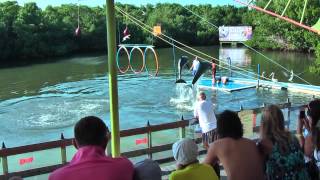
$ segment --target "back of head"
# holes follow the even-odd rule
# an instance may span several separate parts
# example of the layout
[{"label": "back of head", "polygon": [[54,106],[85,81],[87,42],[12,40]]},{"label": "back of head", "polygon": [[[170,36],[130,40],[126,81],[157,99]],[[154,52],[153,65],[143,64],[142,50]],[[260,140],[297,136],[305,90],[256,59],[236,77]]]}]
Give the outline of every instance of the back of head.
[{"label": "back of head", "polygon": [[278,142],[281,148],[282,146],[282,150],[285,150],[288,143],[289,142],[291,142],[292,138],[291,139],[290,133],[285,130],[284,119],[283,113],[282,112],[278,106],[274,105],[270,105],[265,108],[262,113],[261,124],[261,137],[264,138],[268,139],[274,143]]},{"label": "back of head", "polygon": [[308,104],[308,113],[307,113],[312,119],[312,126],[316,126],[317,124],[320,119],[320,99],[316,99],[312,101]]},{"label": "back of head", "polygon": [[178,164],[183,165],[187,165],[189,164],[197,161],[198,151],[198,147],[194,141],[190,139],[186,138],[184,139],[182,139],[173,144],[173,145],[172,149],[174,158],[177,162]]},{"label": "back of head", "polygon": [[217,131],[219,138],[224,138],[229,137],[235,139],[239,139],[243,137],[243,127],[240,119],[237,113],[234,112],[229,110],[225,110],[218,116],[217,125]]},{"label": "back of head", "polygon": [[81,119],[76,123],[74,130],[75,138],[78,146],[80,147],[90,145],[103,146],[105,149],[105,147],[107,143],[107,134],[109,131],[107,127],[103,121],[99,118],[94,116],[89,116]]},{"label": "back of head", "polygon": [[136,164],[135,165],[134,179],[132,180],[161,180],[161,169],[158,163],[150,159],[146,159]]},{"label": "back of head", "polygon": [[307,113],[309,117],[310,116],[312,120],[312,139],[314,144],[317,148],[319,151],[320,147],[320,99],[316,99],[312,101],[308,104],[308,109]]},{"label": "back of head", "polygon": [[205,92],[201,91],[200,93],[199,91],[199,99],[202,100],[206,100],[206,96]]}]

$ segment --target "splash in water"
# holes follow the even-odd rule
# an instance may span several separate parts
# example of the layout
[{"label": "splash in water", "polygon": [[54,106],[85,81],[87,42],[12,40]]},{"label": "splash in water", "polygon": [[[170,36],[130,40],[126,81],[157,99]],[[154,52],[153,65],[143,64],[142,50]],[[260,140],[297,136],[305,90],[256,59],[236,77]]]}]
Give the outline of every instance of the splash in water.
[{"label": "splash in water", "polygon": [[187,111],[193,110],[195,101],[196,101],[197,88],[194,86],[192,89],[189,85],[182,83],[178,83],[177,85],[176,83],[175,96],[170,99],[170,104],[174,105],[177,109],[184,110],[189,110]]}]

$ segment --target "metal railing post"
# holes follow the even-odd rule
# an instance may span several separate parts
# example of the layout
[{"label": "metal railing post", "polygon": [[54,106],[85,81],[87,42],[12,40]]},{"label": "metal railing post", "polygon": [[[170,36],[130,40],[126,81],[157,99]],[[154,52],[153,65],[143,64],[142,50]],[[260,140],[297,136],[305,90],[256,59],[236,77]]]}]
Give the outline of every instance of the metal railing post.
[{"label": "metal railing post", "polygon": [[[8,163],[7,156],[3,156],[2,158],[2,162],[3,174],[6,175],[8,174]],[[6,147],[4,141],[2,144],[2,149],[5,149]]]},{"label": "metal railing post", "polygon": [[67,160],[66,147],[63,140],[65,139],[63,133],[61,133],[61,139],[60,137],[61,141],[61,158],[62,164],[66,164],[67,162]]},{"label": "metal railing post", "polygon": [[289,129],[290,125],[290,118],[291,120],[290,116],[291,112],[290,114],[291,110],[290,112],[291,107],[291,103],[289,98],[287,98],[287,103],[289,103],[288,106],[287,110],[288,110],[287,114],[288,122],[287,128]]},{"label": "metal railing post", "polygon": [[[179,135],[180,139],[182,139],[186,137],[186,131],[185,126],[181,126],[179,129]],[[181,121],[184,121],[184,117],[182,115],[181,117]]]},{"label": "metal railing post", "polygon": [[152,146],[152,134],[150,126],[150,122],[148,120],[147,125],[148,130],[147,133],[147,137],[148,145],[147,143],[148,147],[148,152],[147,155],[148,153],[148,158],[151,159],[152,159],[152,154],[151,150]]}]

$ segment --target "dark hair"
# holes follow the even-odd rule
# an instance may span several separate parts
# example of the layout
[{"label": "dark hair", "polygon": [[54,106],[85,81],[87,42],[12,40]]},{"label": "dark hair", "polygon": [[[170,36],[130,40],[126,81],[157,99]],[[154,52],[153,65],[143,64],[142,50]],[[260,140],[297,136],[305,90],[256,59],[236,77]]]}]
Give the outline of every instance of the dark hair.
[{"label": "dark hair", "polygon": [[237,113],[234,112],[229,110],[225,110],[218,116],[217,125],[217,131],[219,138],[231,137],[231,138],[235,139],[239,139],[243,137],[243,126],[239,117]]},{"label": "dark hair", "polygon": [[200,99],[206,100],[206,96],[205,92],[201,91],[199,94],[199,96],[202,98]]},{"label": "dark hair", "polygon": [[318,124],[320,119],[320,99],[316,99],[312,101],[308,104],[308,110],[307,114],[311,117],[312,121],[311,132],[312,130],[312,137],[313,143],[318,150],[320,149],[320,128]]},{"label": "dark hair", "polygon": [[320,99],[316,99],[312,101],[308,104],[308,110],[307,114],[312,118],[312,126],[316,126],[316,125],[320,119]]},{"label": "dark hair", "polygon": [[76,124],[74,130],[75,138],[79,146],[93,145],[97,145],[99,146],[104,145],[105,142],[106,144],[106,138],[107,134],[109,131],[107,127],[103,121],[99,118],[94,116],[90,116],[80,119]]}]

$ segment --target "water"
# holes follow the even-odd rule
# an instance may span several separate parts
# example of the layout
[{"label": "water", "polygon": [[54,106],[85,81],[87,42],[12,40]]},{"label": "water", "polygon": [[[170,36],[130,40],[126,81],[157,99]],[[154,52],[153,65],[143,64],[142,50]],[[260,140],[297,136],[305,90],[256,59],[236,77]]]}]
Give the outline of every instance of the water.
[{"label": "water", "polygon": [[[63,60],[52,63],[5,69],[0,69],[0,119],[1,123],[0,130],[0,142],[5,142],[8,147],[36,143],[58,139],[63,132],[66,138],[73,138],[73,127],[76,121],[85,116],[92,115],[100,117],[109,125],[109,102],[106,55],[67,58]],[[140,75],[128,74],[118,76],[119,97],[120,128],[124,129],[145,126],[148,121],[152,124],[157,124],[179,120],[182,114],[185,118],[191,118],[196,92],[183,85],[176,86],[175,82],[174,67],[172,56],[172,49],[158,49],[160,71],[158,77],[151,77],[144,73]],[[241,104],[245,109],[260,106],[264,103],[284,103],[289,97],[294,104],[302,104],[311,100],[311,95],[292,93],[276,90],[249,89],[232,93],[216,91],[208,92],[210,98],[216,106],[217,111],[228,109],[238,110]],[[276,78],[285,82],[288,78],[285,71],[269,62],[253,52],[243,49],[220,49],[216,47],[196,47],[200,50],[212,56],[223,58],[227,55],[231,57],[233,65],[255,72],[257,64],[261,64],[261,70],[267,73],[276,72]],[[310,73],[307,68],[314,62],[314,57],[299,53],[265,52],[269,57],[277,60],[277,62],[296,73],[301,73],[302,77],[314,84],[320,85],[319,77]],[[148,54],[148,70],[152,73],[155,69],[153,54]],[[141,58],[138,53],[134,53],[133,68],[138,69],[141,65]],[[187,81],[191,79],[190,72],[184,71],[186,77]],[[122,67],[126,65],[126,61],[123,56],[120,63]],[[176,51],[176,57],[180,57],[184,52]],[[225,74],[229,71],[223,71],[219,74]],[[295,78],[293,82],[301,82]]]}]

